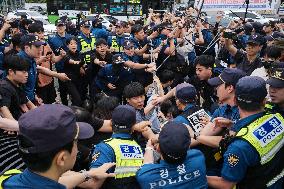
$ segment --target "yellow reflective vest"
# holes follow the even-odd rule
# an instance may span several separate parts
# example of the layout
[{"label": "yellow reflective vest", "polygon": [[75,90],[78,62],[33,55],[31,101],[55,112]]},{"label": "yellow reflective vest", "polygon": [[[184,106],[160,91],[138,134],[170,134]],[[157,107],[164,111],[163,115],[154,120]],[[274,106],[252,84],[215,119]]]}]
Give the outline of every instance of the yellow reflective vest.
[{"label": "yellow reflective vest", "polygon": [[141,148],[134,140],[128,139],[111,138],[111,139],[105,141],[105,143],[109,145],[113,150],[115,154],[116,160],[116,167],[115,171],[116,175],[115,178],[117,179],[131,177],[135,176],[137,171],[142,166],[143,162],[143,153]]},{"label": "yellow reflective vest", "polygon": [[89,64],[91,61],[91,50],[92,52],[95,48],[96,38],[91,33],[90,35],[91,39],[91,43],[87,43],[82,36],[79,35],[78,38],[79,41],[81,46],[81,50],[80,52],[85,55],[84,59],[85,63]]},{"label": "yellow reflective vest", "polygon": [[123,47],[118,45],[117,41],[117,37],[116,36],[112,36],[112,39],[111,48],[115,49],[114,50],[114,52],[121,52],[123,49]]},{"label": "yellow reflective vest", "polygon": [[260,163],[263,165],[270,161],[279,150],[283,147],[284,141],[284,118],[278,113],[274,114],[271,114],[265,115],[261,117],[247,126],[243,128],[238,132],[236,136],[250,143],[256,150],[259,154],[260,159]]},{"label": "yellow reflective vest", "polygon": [[3,184],[5,181],[6,180],[12,176],[18,174],[23,173],[19,170],[15,169],[12,169],[7,171],[2,175],[0,177],[0,189],[3,189]]}]

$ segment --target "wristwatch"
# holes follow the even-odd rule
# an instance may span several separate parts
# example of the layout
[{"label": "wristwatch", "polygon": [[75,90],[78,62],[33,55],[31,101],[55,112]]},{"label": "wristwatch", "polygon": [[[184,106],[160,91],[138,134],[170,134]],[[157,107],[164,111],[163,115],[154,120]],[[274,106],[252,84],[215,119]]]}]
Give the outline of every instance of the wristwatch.
[{"label": "wristwatch", "polygon": [[91,179],[92,178],[85,169],[83,170],[82,170],[79,172],[83,174],[85,178],[84,177],[84,181],[87,181]]}]

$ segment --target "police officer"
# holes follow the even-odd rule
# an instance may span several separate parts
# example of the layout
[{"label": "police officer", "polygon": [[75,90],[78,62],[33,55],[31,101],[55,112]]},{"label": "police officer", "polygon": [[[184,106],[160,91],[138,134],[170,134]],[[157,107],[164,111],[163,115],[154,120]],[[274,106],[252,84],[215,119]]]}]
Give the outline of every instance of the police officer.
[{"label": "police officer", "polygon": [[[98,170],[83,171],[80,173],[69,172],[70,176],[65,177],[64,173],[72,168],[75,162],[77,153],[78,152],[77,145],[78,139],[86,139],[91,137],[94,133],[92,126],[83,122],[76,122],[76,118],[75,115],[71,109],[65,106],[57,104],[50,104],[48,105],[43,105],[22,115],[19,120],[19,128],[18,143],[19,151],[25,164],[28,167],[21,174],[19,170],[10,170],[0,177],[1,188],[7,189],[22,188],[29,188],[33,189],[42,188],[52,189],[57,188],[73,188],[79,184],[89,179],[101,177],[105,178],[112,175],[103,173],[107,170]],[[107,167],[113,165],[109,164]]]},{"label": "police officer", "polygon": [[22,48],[22,49],[18,54],[21,58],[26,59],[30,66],[28,72],[28,80],[26,84],[24,89],[28,99],[34,103],[36,103],[40,104],[39,100],[36,96],[35,94],[35,90],[37,78],[37,71],[40,73],[44,74],[49,76],[56,77],[63,81],[69,80],[65,73],[59,73],[52,71],[47,68],[41,66],[37,66],[36,63],[35,58],[39,58],[41,55],[41,51],[42,47],[41,46],[45,44],[44,42],[40,40],[37,36],[29,34],[29,35],[24,36],[21,38]]},{"label": "police officer", "polygon": [[[57,32],[53,35],[49,35],[48,38],[48,43],[50,46],[53,52],[56,56],[60,55],[60,50],[63,49],[66,53],[68,50],[68,48],[66,44],[66,40],[72,37],[71,35],[66,32],[66,23],[61,20],[57,20],[55,23]],[[67,89],[63,82],[59,81],[59,88],[60,96],[62,104],[67,105],[68,105],[67,94]],[[55,64],[56,71],[60,73],[62,73],[64,72],[63,67],[64,69],[64,61],[62,60]]]},{"label": "police officer", "polygon": [[[231,123],[238,121],[240,117],[238,108],[235,102],[235,90],[236,84],[240,78],[244,77],[245,73],[241,70],[234,68],[227,68],[217,77],[215,77],[208,80],[208,83],[216,88],[218,100],[222,105],[214,111],[213,116],[212,114],[212,119],[217,118],[221,119],[221,117],[227,120],[233,122]],[[210,123],[203,128],[207,129],[203,129],[203,133],[207,133],[206,135],[214,135],[220,132],[223,129],[220,127],[216,127],[218,128],[213,129],[212,122],[208,122]],[[207,132],[212,132],[210,131],[214,132],[210,134]]]},{"label": "police officer", "polygon": [[269,85],[269,93],[271,100],[272,103],[274,104],[273,109],[277,112],[281,113],[283,117],[284,113],[284,74],[284,69],[278,69],[280,70],[275,70],[271,77],[270,78],[267,82]]},{"label": "police officer", "polygon": [[114,54],[123,52],[123,45],[125,41],[126,40],[130,37],[124,34],[124,27],[126,27],[126,23],[122,21],[118,21],[115,25],[115,34],[110,36],[109,36],[107,41],[109,46],[111,50]]},{"label": "police officer", "polygon": [[100,18],[94,18],[94,20],[92,22],[92,31],[93,37],[94,35],[96,39],[102,38],[106,40],[108,39],[109,33],[106,29],[102,24],[102,19]]},{"label": "police officer", "polygon": [[284,128],[283,130],[284,119],[279,113],[273,114],[264,112],[265,98],[267,94],[265,81],[261,78],[256,76],[246,76],[239,80],[236,86],[236,102],[239,108],[241,120],[236,123],[237,133],[235,138],[229,144],[223,156],[224,161],[221,173],[221,177],[213,176],[207,176],[209,186],[215,188],[232,188],[236,185],[241,188],[282,188],[283,178],[283,172],[284,166],[282,162],[283,152],[283,144]]},{"label": "police officer", "polygon": [[153,155],[154,147],[150,140],[148,141],[147,146],[145,150],[144,160],[144,164],[141,168],[136,175],[138,181],[142,189],[150,189],[161,188],[172,189],[176,188],[180,189],[195,188],[207,188],[206,174],[205,159],[203,155],[199,150],[191,149],[189,151],[189,146],[191,141],[189,132],[187,128],[184,124],[173,121],[166,123],[159,134],[158,143],[155,147],[156,151],[161,155],[161,159],[158,164],[154,164],[154,159]]},{"label": "police officer", "polygon": [[100,143],[94,147],[92,154],[92,161],[89,168],[96,168],[107,162],[116,162],[116,168],[109,171],[116,174],[115,178],[107,179],[103,184],[102,188],[113,189],[120,188],[127,188],[131,189],[140,188],[135,178],[135,174],[142,164],[143,162],[143,153],[141,147],[133,140],[131,136],[131,132],[133,127],[136,122],[136,112],[134,108],[128,105],[120,105],[113,110],[112,117],[112,122],[113,134],[111,138]]},{"label": "police officer", "polygon": [[77,37],[79,42],[77,47],[79,52],[85,56],[84,59],[84,63],[86,66],[91,64],[91,56],[94,52],[95,48],[96,39],[91,32],[91,25],[90,21],[86,20],[85,20],[81,22],[80,23],[80,31],[81,31]]},{"label": "police officer", "polygon": [[[86,20],[84,20],[80,22],[80,32],[78,36],[77,35],[78,43],[77,49],[81,54],[83,58],[83,67],[85,71],[82,81],[83,94],[87,94],[88,90],[88,86],[91,86],[92,81],[94,77],[92,61],[92,56],[94,55],[95,51],[95,45],[97,40],[96,39],[91,32],[91,25],[90,21]],[[91,90],[90,93],[91,95]]]},{"label": "police officer", "polygon": [[195,103],[196,101],[196,97],[197,93],[195,88],[194,86],[187,83],[183,83],[176,86],[176,92],[175,94],[176,104],[179,110],[183,112],[173,120],[175,121],[189,125],[190,125],[190,121],[186,118],[189,116],[200,109]]}]

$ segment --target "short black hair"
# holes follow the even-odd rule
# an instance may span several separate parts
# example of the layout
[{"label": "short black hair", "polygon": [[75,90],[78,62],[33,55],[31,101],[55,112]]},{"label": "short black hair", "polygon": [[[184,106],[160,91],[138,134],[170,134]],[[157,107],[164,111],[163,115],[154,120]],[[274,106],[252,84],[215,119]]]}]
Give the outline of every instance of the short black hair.
[{"label": "short black hair", "polygon": [[76,43],[78,43],[77,38],[73,36],[73,37],[68,38],[66,41],[66,45],[69,45],[73,39]]},{"label": "short black hair", "polygon": [[126,86],[125,87],[123,91],[123,96],[126,98],[139,97],[137,96],[145,95],[145,90],[142,84],[138,82],[133,82],[131,83]]},{"label": "short black hair", "polygon": [[274,46],[269,46],[265,49],[265,53],[268,58],[270,58],[277,59],[281,57],[281,49],[276,46],[272,45]]},{"label": "short black hair", "polygon": [[134,34],[140,32],[142,29],[143,31],[143,26],[139,24],[136,24],[132,26],[131,29],[131,34]]},{"label": "short black hair", "polygon": [[27,60],[19,57],[18,55],[12,54],[10,55],[9,55],[4,58],[4,62],[3,65],[4,69],[8,71],[10,69],[14,71],[28,71],[30,66]]},{"label": "short black hair", "polygon": [[103,45],[101,44],[105,45],[108,45],[106,40],[102,38],[101,38],[97,39],[97,40],[95,45],[98,46]]},{"label": "short black hair", "polygon": [[18,47],[22,46],[21,45],[21,37],[24,35],[22,33],[18,33],[14,35],[13,35],[11,39],[11,43],[13,44],[13,48]]},{"label": "short black hair", "polygon": [[170,81],[173,81],[175,77],[174,72],[170,70],[163,70],[159,75],[160,82],[162,83],[166,83]]},{"label": "short black hair", "polygon": [[[20,150],[19,151],[20,156],[21,156],[23,161],[27,167],[28,168],[32,171],[39,172],[45,172],[51,168],[52,162],[54,158],[58,152],[66,150],[67,151],[70,153],[72,152],[73,144],[74,146],[74,141],[72,141],[62,147],[55,149],[51,151],[39,153],[25,153]],[[24,148],[27,148],[33,146],[32,142],[22,135],[18,135],[19,145]]]},{"label": "short black hair", "polygon": [[195,68],[197,65],[204,66],[206,68],[213,68],[214,66],[215,60],[213,56],[207,55],[202,55],[200,56],[195,59],[195,64],[194,62]]},{"label": "short black hair", "polygon": [[43,32],[44,32],[43,24],[42,26],[41,24],[36,22],[37,23],[34,23],[30,25],[29,25],[28,29],[29,33],[33,33],[38,32],[36,33]]}]

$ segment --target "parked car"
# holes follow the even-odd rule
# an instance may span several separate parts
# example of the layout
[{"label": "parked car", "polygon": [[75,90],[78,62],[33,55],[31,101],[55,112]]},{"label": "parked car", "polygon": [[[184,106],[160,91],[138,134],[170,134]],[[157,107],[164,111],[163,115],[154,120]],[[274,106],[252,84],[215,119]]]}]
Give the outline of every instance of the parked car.
[{"label": "parked car", "polygon": [[[253,19],[255,21],[262,23],[262,24],[270,21],[271,20],[275,20],[272,18],[266,18],[263,16],[253,11],[248,11],[247,14],[246,19]],[[243,10],[232,10],[232,12],[230,11],[224,11],[224,17],[229,17],[233,19],[237,19],[242,18],[242,20],[245,16],[245,11]]]},{"label": "parked car", "polygon": [[47,13],[41,6],[33,6],[28,9],[31,11],[35,11],[40,13],[44,15],[48,14]]},{"label": "parked car", "polygon": [[[99,16],[102,20],[103,27],[104,25],[106,28],[110,28],[109,27],[111,24],[112,23],[117,21],[117,19],[110,15],[106,14],[100,14]],[[95,16],[96,17],[99,15],[97,14],[89,14],[91,15],[87,15],[86,18],[90,20],[93,20]]]},{"label": "parked car", "polygon": [[35,11],[26,10],[20,9],[22,10],[18,10],[11,12],[9,12],[7,16],[8,19],[19,18],[23,15],[26,15],[28,19],[32,19],[32,18],[36,20],[41,19],[48,20],[48,17],[39,13]]}]

